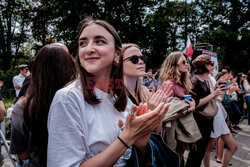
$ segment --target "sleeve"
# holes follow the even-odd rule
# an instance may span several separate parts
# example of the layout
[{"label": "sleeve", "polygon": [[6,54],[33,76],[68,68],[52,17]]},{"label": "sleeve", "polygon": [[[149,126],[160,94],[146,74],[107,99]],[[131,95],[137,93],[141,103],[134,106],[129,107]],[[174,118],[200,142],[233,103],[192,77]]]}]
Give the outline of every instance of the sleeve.
[{"label": "sleeve", "polygon": [[246,79],[243,83],[243,85],[245,92],[250,92],[250,85],[249,85],[247,80]]},{"label": "sleeve", "polygon": [[18,154],[23,152],[27,150],[28,150],[29,135],[28,134],[27,127],[24,126],[23,115],[22,117],[23,110],[16,104],[14,107],[12,116],[11,127],[11,137],[10,150],[11,154]]},{"label": "sleeve", "polygon": [[0,101],[4,100],[2,98],[1,92],[0,94]]},{"label": "sleeve", "polygon": [[18,81],[16,76],[15,78],[14,76],[13,81],[13,85],[16,86]]},{"label": "sleeve", "polygon": [[196,105],[197,107],[199,103],[201,98],[199,92],[200,92],[199,88],[198,81],[195,77],[192,77],[191,81],[193,86],[192,91],[190,93],[193,99],[195,100]]},{"label": "sleeve", "polygon": [[[48,130],[49,136],[48,141],[47,164],[48,167],[63,166],[75,166],[79,167],[82,162],[90,158],[90,153],[85,137],[87,132],[82,120],[82,112],[76,102],[62,102],[52,103],[49,113],[48,122]],[[57,95],[61,96],[60,94]]]}]

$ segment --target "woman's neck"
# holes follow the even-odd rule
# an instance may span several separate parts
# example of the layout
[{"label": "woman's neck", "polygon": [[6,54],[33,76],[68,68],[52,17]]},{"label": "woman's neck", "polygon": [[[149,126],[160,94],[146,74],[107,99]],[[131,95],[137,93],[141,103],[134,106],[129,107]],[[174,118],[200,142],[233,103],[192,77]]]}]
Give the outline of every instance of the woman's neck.
[{"label": "woman's neck", "polygon": [[210,79],[208,77],[209,73],[205,73],[203,74],[199,74],[195,75],[199,78],[198,79],[204,82],[205,80]]},{"label": "woman's neck", "polygon": [[135,98],[137,98],[136,93],[136,88],[137,84],[136,86],[138,78],[134,77],[132,77],[124,76],[124,84],[131,95]]},{"label": "woman's neck", "polygon": [[109,85],[110,77],[108,76],[101,75],[103,76],[95,76],[95,87],[107,93],[109,93],[111,91],[109,87]]}]

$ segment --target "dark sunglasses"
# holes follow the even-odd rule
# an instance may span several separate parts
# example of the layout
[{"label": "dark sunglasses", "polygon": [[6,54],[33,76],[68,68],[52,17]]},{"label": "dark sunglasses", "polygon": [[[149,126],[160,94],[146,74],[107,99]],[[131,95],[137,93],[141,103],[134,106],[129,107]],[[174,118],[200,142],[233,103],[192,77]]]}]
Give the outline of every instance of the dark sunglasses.
[{"label": "dark sunglasses", "polygon": [[140,58],[145,64],[147,60],[146,56],[142,55],[144,56],[140,56],[134,55],[133,56],[123,59],[124,60],[128,60],[132,62],[134,64],[138,64]]},{"label": "dark sunglasses", "polygon": [[208,65],[214,66],[214,62],[212,61],[207,62]]},{"label": "dark sunglasses", "polygon": [[185,60],[181,60],[183,61],[181,63],[184,65],[189,63]]}]

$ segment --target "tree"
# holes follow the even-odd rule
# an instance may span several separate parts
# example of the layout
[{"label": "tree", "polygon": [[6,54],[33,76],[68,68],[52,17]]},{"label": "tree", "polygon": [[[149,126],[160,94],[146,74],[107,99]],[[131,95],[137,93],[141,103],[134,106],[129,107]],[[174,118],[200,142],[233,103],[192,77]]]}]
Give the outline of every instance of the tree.
[{"label": "tree", "polygon": [[[224,65],[230,65],[233,70],[238,72],[241,70],[247,72],[250,65],[249,60],[249,45],[246,39],[249,39],[250,24],[250,1],[238,1],[230,0],[222,1],[210,0],[206,0],[208,1],[203,1],[198,4],[202,11],[201,15],[204,20],[203,24],[207,26],[204,30],[203,35],[199,39],[199,41],[208,42],[213,44],[216,53],[218,53],[219,59]],[[241,66],[239,69],[239,63]]]},{"label": "tree", "polygon": [[[0,37],[1,38],[0,45],[0,56],[2,59],[2,66],[4,71],[8,71],[7,70],[15,67],[15,62],[19,55],[18,56],[19,49],[21,45],[25,40],[28,36],[28,31],[27,27],[29,23],[29,4],[27,0],[4,0],[0,2]],[[12,63],[12,58],[14,58],[14,60]]]}]

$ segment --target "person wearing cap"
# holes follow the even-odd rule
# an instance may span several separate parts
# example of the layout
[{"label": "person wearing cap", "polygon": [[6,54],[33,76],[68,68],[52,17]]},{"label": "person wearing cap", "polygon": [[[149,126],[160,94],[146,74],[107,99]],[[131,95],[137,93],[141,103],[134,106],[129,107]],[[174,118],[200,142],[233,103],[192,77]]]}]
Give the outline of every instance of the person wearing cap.
[{"label": "person wearing cap", "polygon": [[186,165],[186,167],[200,167],[201,165],[202,160],[205,154],[210,137],[211,132],[213,128],[213,119],[209,119],[199,114],[201,111],[202,113],[210,100],[214,99],[219,95],[225,94],[224,93],[221,88],[218,88],[211,92],[208,80],[209,78],[209,73],[213,68],[213,63],[214,63],[211,59],[209,55],[201,55],[194,59],[192,63],[194,66],[194,70],[195,76],[191,78],[191,81],[193,85],[192,91],[195,95],[194,99],[197,103],[195,111],[193,114],[196,122],[202,135],[202,138],[197,141],[196,142],[196,149],[190,150],[187,160]]},{"label": "person wearing cap", "polygon": [[18,67],[19,71],[19,75],[18,75],[14,77],[13,78],[13,84],[16,91],[16,97],[18,97],[19,92],[26,77],[30,75],[29,69],[27,64],[23,64]]}]

